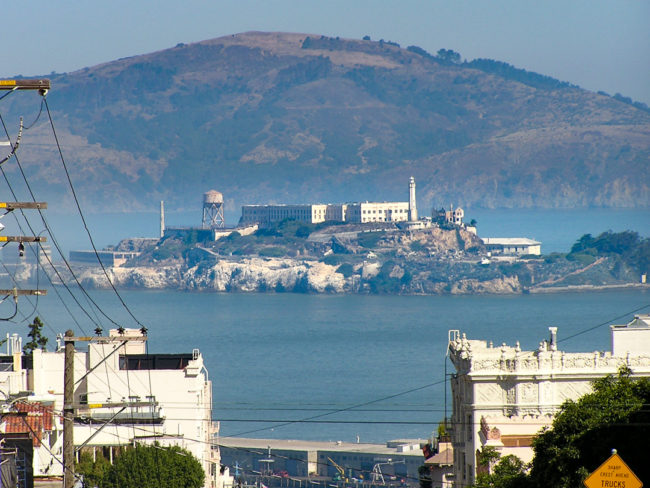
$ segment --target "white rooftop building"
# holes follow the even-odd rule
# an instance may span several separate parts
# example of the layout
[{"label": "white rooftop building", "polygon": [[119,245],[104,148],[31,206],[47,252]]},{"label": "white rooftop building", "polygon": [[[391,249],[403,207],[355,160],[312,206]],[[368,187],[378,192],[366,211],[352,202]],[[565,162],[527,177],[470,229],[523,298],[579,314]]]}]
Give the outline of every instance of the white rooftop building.
[{"label": "white rooftop building", "polygon": [[550,340],[541,342],[535,351],[522,351],[518,342],[513,346],[495,346],[482,340],[469,340],[457,330],[449,331],[449,354],[457,372],[451,381],[453,405],[452,413],[455,486],[466,486],[474,482],[477,469],[477,453],[485,446],[493,446],[503,455],[514,454],[527,463],[534,457],[530,442],[543,427],[551,425],[554,416],[565,400],[575,400],[591,391],[593,381],[609,374],[616,374],[621,366],[629,366],[634,376],[650,376],[650,315],[638,315],[628,324],[611,326],[611,351],[603,352],[568,353],[558,349],[557,327],[550,327]]},{"label": "white rooftop building", "polygon": [[491,238],[487,237],[485,238],[481,238],[488,251],[495,255],[541,255],[541,242],[532,239],[520,237],[514,238]]},{"label": "white rooftop building", "polygon": [[[210,488],[223,487],[224,477],[219,477],[220,461],[218,447],[212,443],[218,425],[212,422],[212,385],[199,350],[178,354],[147,354],[145,346],[146,337],[138,329],[126,329],[121,333],[111,329],[109,338],[97,338],[88,343],[87,351],[76,350],[74,358],[75,402],[74,446],[95,453],[106,452],[111,460],[120,447],[131,445],[135,442],[150,443],[156,441],[164,446],[177,445],[191,452],[202,464],[206,478],[205,486]],[[31,364],[24,364],[21,339],[16,336],[11,338],[10,349],[6,357],[6,366],[0,373],[0,388],[7,397],[21,394],[26,402],[36,402],[49,408],[53,418],[50,428],[38,433],[43,442],[35,443],[33,468],[35,476],[62,476],[62,422],[64,379],[64,348],[60,347],[54,352],[33,351]],[[10,422],[4,424],[5,432],[14,425]],[[77,342],[76,348],[85,343]]]}]

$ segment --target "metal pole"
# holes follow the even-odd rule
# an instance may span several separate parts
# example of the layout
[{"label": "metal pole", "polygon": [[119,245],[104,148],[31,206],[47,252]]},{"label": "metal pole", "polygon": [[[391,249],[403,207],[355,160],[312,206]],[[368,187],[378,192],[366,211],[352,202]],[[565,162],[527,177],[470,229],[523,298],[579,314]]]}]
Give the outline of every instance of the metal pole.
[{"label": "metal pole", "polygon": [[74,484],[74,474],[75,470],[74,461],[74,439],[73,435],[74,423],[74,410],[73,406],[74,400],[74,343],[71,339],[74,335],[73,330],[67,330],[65,334],[66,339],[65,344],[64,367],[64,406],[63,411],[64,415],[63,444],[64,450],[63,454],[64,466],[64,488],[73,488]]}]

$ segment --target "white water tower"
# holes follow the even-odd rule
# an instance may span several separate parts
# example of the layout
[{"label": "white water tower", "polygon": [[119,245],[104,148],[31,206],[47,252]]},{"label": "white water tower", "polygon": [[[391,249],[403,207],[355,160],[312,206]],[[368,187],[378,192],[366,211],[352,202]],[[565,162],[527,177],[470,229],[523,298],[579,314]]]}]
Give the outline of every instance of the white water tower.
[{"label": "white water tower", "polygon": [[203,202],[203,207],[202,228],[207,229],[213,229],[224,228],[225,224],[223,202],[223,195],[214,189],[204,193]]}]

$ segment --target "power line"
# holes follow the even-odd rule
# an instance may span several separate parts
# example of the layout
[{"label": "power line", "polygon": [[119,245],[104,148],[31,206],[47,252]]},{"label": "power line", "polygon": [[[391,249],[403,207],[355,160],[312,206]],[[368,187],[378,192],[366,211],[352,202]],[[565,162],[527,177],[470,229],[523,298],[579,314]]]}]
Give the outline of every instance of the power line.
[{"label": "power line", "polygon": [[[50,236],[52,241],[55,246],[68,270],[82,292],[91,303],[99,310],[102,315],[115,325],[119,327],[119,324],[106,314],[92,298],[81,284],[64,255],[41,209],[38,209],[41,218]],[[99,258],[89,231],[77,200],[76,194],[68,173],[58,140],[54,131],[53,122],[50,117],[50,121],[52,122],[52,127],[61,158],[72,191],[81,217],[94,249],[97,256]],[[14,154],[18,167],[33,201],[37,201],[17,155]],[[8,130],[0,113],[0,120],[6,133],[8,138],[10,138]],[[51,265],[66,288],[65,281],[59,274],[53,264]],[[98,325],[79,303],[77,302],[80,307],[86,314],[91,321]],[[29,222],[23,213],[26,222],[31,231],[34,232]],[[14,194],[13,190],[5,174],[5,179],[13,194]],[[49,108],[45,97],[43,96],[48,113],[50,115]],[[118,292],[114,289],[121,302],[122,300]],[[134,318],[139,325],[140,323],[134,316]],[[103,263],[99,260],[104,270]],[[49,257],[45,254],[48,260],[49,262]],[[109,278],[109,282],[113,285]]]},{"label": "power line", "polygon": [[[85,229],[99,263],[108,281],[122,304],[137,324],[141,326],[141,330],[146,332],[144,325],[135,317],[122,298],[112,282],[99,256],[91,234],[89,230],[68,171],[51,115],[45,96],[46,91],[41,91],[42,98],[39,112],[35,120],[29,125],[28,129],[32,127],[38,120],[42,112],[43,104],[46,107],[52,130],[67,179]],[[91,303],[111,322],[116,325],[119,325],[107,315],[89,295],[81,284],[67,261],[44,216],[39,208],[39,213],[47,230],[50,234],[52,241],[67,267],[80,289],[86,296],[87,300]],[[11,143],[11,139],[7,128],[0,114],[0,119],[12,149],[10,155],[1,162],[3,162],[14,155],[15,156],[18,167],[33,200],[36,201],[35,197],[24,171],[16,154],[23,128],[22,117],[21,122],[19,136],[15,145]],[[58,271],[51,261],[46,252],[45,254],[46,258],[61,281],[82,310],[87,315],[90,320],[94,322],[92,318],[85,309],[78,301],[67,285],[64,279],[59,275]],[[130,374],[127,368],[127,379],[126,383],[129,397],[131,396]],[[15,194],[7,177],[3,169],[2,173],[9,188],[14,196]],[[149,386],[150,396],[152,396],[151,385],[151,373],[149,370]],[[32,229],[30,222],[23,214],[26,224]],[[108,383],[109,393],[112,397],[110,382]],[[18,313],[18,307],[16,302],[16,310],[12,318]],[[83,331],[81,325],[75,320],[79,328]],[[40,263],[37,258],[37,268]],[[46,276],[52,281],[46,272]],[[154,426],[154,433],[157,431]],[[95,325],[100,325],[96,321]],[[20,228],[20,222],[17,221]],[[135,429],[133,433],[135,438]],[[62,302],[65,306],[63,299]]]},{"label": "power line", "polygon": [[[41,210],[42,209],[38,209],[39,214],[49,234],[52,241],[71,274],[79,287],[89,300],[101,311],[97,304],[90,297],[79,281],[69,265],[58,243]],[[81,305],[67,285],[65,281],[51,261],[47,253],[43,253],[57,276],[81,309],[88,317],[91,321],[98,325]],[[26,177],[19,159],[17,155],[15,155],[16,162],[25,182],[33,201],[36,202],[36,198]],[[0,169],[13,197],[16,198],[16,195],[1,165]],[[19,209],[30,231],[35,234],[34,229],[25,215],[22,209]],[[9,133],[1,113],[0,114],[0,120],[7,136],[9,139]],[[82,332],[86,333],[80,325]],[[110,318],[105,314],[104,315],[110,320]]]},{"label": "power line", "polygon": [[0,97],[0,101],[12,94],[13,92],[17,90],[17,87],[14,87],[6,93],[1,96]]},{"label": "power line", "polygon": [[630,315],[640,311],[646,308],[650,307],[650,304],[646,304],[633,310],[601,323],[589,328],[585,329],[567,337],[562,338],[557,342],[563,342],[572,339],[581,335],[592,331],[610,323],[614,321],[622,319]]},{"label": "power line", "polygon": [[[43,254],[59,279],[63,285],[80,308],[88,317],[92,322],[98,325],[77,299],[70,289],[66,282],[53,263],[47,253],[43,252]],[[42,214],[41,216],[52,241],[60,254],[62,252],[56,240],[52,234]],[[14,198],[16,198],[15,193],[9,181],[3,168],[0,165],[0,172],[2,172],[4,178]],[[20,210],[27,225],[32,233],[35,233],[31,225],[21,209]],[[75,320],[80,329],[85,333],[83,327]],[[46,272],[46,275],[50,281],[51,285],[54,286],[53,282]],[[16,216],[16,220],[22,233],[22,228]],[[42,251],[43,249],[41,243],[39,243]],[[77,282],[81,289],[81,284],[77,281]],[[67,264],[64,257],[63,261]],[[1,121],[1,114],[0,119]]]},{"label": "power line", "polygon": [[334,410],[321,414],[293,421],[287,421],[283,423],[269,427],[257,429],[230,435],[230,437],[237,437],[267,430],[281,427],[305,421],[313,420],[338,413],[349,411],[361,407],[369,405],[405,395],[441,384],[445,383],[446,379],[445,379],[425,385],[414,388],[381,398],[358,404],[344,408]]},{"label": "power line", "polygon": [[100,258],[92,236],[88,227],[69,173],[56,132],[46,97],[43,97],[46,109],[59,154],[69,185],[71,192],[84,227],[96,257],[110,285],[123,307],[139,326],[144,327],[144,326],[135,316],[125,302],[112,282],[104,265]]}]

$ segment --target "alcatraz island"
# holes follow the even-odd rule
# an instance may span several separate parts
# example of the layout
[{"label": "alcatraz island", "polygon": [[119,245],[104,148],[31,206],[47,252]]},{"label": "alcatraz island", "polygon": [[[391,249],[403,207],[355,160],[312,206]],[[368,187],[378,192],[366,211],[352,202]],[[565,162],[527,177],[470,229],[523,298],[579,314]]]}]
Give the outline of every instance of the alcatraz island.
[{"label": "alcatraz island", "polygon": [[[225,227],[223,194],[213,189],[203,195],[202,224],[197,227],[166,227],[164,219],[164,206],[161,201],[160,236],[156,238],[128,238],[97,253],[93,251],[71,251],[70,262],[79,270],[79,278],[84,285],[100,288],[109,286],[106,273],[116,286],[127,288],[174,289],[193,291],[398,294],[420,294],[537,293],[610,287],[644,287],[650,263],[650,240],[632,231],[617,233],[605,232],[595,237],[586,235],[579,238],[568,253],[541,254],[541,242],[526,238],[479,237],[475,220],[465,223],[463,208],[434,209],[431,216],[418,216],[415,194],[415,180],[409,179],[409,200],[404,202],[359,202],[343,204],[244,205],[238,227]],[[105,271],[99,266],[98,257],[102,261]]]}]

